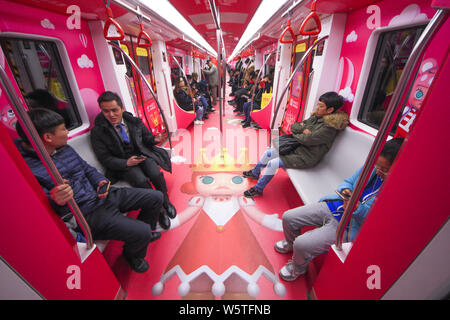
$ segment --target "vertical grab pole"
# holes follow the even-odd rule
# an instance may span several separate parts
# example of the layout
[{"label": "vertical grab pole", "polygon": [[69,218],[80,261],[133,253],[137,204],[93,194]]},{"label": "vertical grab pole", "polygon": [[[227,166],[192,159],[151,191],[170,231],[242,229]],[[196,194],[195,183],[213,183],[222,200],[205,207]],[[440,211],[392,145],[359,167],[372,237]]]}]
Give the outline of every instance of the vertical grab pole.
[{"label": "vertical grab pole", "polygon": [[221,50],[221,31],[218,27],[218,29],[216,29],[217,47],[218,57],[217,61],[218,63],[218,82],[217,91],[219,103],[220,113],[220,132],[221,150],[223,146],[223,115],[224,111],[223,108],[223,104],[221,90],[222,83],[221,72],[221,65],[222,67],[221,58],[222,55]]},{"label": "vertical grab pole", "polygon": [[226,86],[227,80],[226,82],[227,66],[225,54],[225,49],[223,41],[223,37],[222,39],[222,57],[223,73],[222,92],[222,103],[224,110],[225,108],[225,104],[226,90]]}]

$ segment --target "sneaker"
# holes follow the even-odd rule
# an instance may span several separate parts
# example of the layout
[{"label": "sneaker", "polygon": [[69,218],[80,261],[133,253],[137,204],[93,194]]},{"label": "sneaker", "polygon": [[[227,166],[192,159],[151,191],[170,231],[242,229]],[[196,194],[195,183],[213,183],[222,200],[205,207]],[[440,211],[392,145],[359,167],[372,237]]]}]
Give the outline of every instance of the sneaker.
[{"label": "sneaker", "polygon": [[217,110],[215,108],[211,108],[210,111],[213,112]]},{"label": "sneaker", "polygon": [[297,279],[300,276],[306,273],[307,269],[308,268],[302,268],[295,264],[293,260],[289,260],[287,264],[285,266],[280,269],[279,274],[281,278],[282,279],[286,281],[293,281]]},{"label": "sneaker", "polygon": [[259,176],[254,175],[252,171],[253,170],[248,170],[250,171],[244,171],[243,174],[244,177],[255,179],[259,179]]},{"label": "sneaker", "polygon": [[243,128],[247,128],[251,126],[249,122],[244,122],[242,125]]},{"label": "sneaker", "polygon": [[291,244],[285,240],[281,240],[281,241],[276,242],[274,246],[275,250],[280,253],[289,253],[293,251],[293,247],[292,244]]},{"label": "sneaker", "polygon": [[261,196],[263,193],[263,192],[258,190],[254,187],[253,187],[248,190],[244,192],[244,196],[247,197],[252,198],[257,196]]}]

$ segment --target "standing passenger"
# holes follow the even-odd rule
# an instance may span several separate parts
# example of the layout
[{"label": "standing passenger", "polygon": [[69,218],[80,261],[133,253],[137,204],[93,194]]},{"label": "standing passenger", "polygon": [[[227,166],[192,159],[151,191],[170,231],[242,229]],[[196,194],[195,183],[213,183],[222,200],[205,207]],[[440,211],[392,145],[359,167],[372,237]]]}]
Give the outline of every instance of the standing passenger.
[{"label": "standing passenger", "polygon": [[217,67],[213,64],[211,60],[207,60],[207,65],[209,66],[209,70],[207,69],[202,70],[207,77],[209,86],[211,91],[212,99],[212,107],[216,106],[217,101],[218,91],[218,72]]}]

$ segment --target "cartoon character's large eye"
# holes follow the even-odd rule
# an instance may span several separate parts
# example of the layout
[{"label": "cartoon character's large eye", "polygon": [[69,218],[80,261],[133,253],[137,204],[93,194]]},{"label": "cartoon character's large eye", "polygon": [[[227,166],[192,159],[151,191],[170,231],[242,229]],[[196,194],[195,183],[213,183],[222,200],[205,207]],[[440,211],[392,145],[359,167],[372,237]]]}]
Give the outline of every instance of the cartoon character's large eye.
[{"label": "cartoon character's large eye", "polygon": [[15,116],[14,111],[12,109],[8,109],[7,112],[8,117],[10,118],[14,118]]},{"label": "cartoon character's large eye", "polygon": [[423,94],[424,95],[422,90],[421,89],[417,89],[415,93],[415,98],[419,100],[423,98]]},{"label": "cartoon character's large eye", "polygon": [[210,176],[204,176],[200,178],[200,179],[203,184],[212,184],[214,182],[214,178]]},{"label": "cartoon character's large eye", "polygon": [[236,176],[232,178],[232,182],[235,184],[239,184],[243,183],[244,180],[243,177],[240,176]]}]

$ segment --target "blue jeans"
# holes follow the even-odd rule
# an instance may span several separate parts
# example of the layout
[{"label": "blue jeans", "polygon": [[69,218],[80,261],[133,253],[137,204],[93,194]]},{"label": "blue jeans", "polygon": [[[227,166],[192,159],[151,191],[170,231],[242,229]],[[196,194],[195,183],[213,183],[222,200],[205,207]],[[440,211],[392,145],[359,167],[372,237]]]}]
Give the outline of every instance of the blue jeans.
[{"label": "blue jeans", "polygon": [[198,104],[197,109],[195,112],[196,115],[195,120],[202,120],[204,112],[204,107],[200,105],[199,106]]},{"label": "blue jeans", "polygon": [[258,176],[260,175],[262,168],[266,168],[262,177],[258,179],[258,181],[255,187],[258,191],[262,192],[265,187],[273,177],[279,168],[283,168],[286,167],[279,156],[278,151],[274,148],[268,148],[265,152],[255,167],[252,171],[253,175]]},{"label": "blue jeans", "polygon": [[251,114],[251,101],[248,101],[250,102],[246,102],[243,106],[243,110],[245,115],[245,122],[250,123],[251,121],[250,112]]},{"label": "blue jeans", "polygon": [[201,104],[202,104],[205,109],[209,109],[209,106],[206,98],[202,95],[198,96],[198,98]]}]

